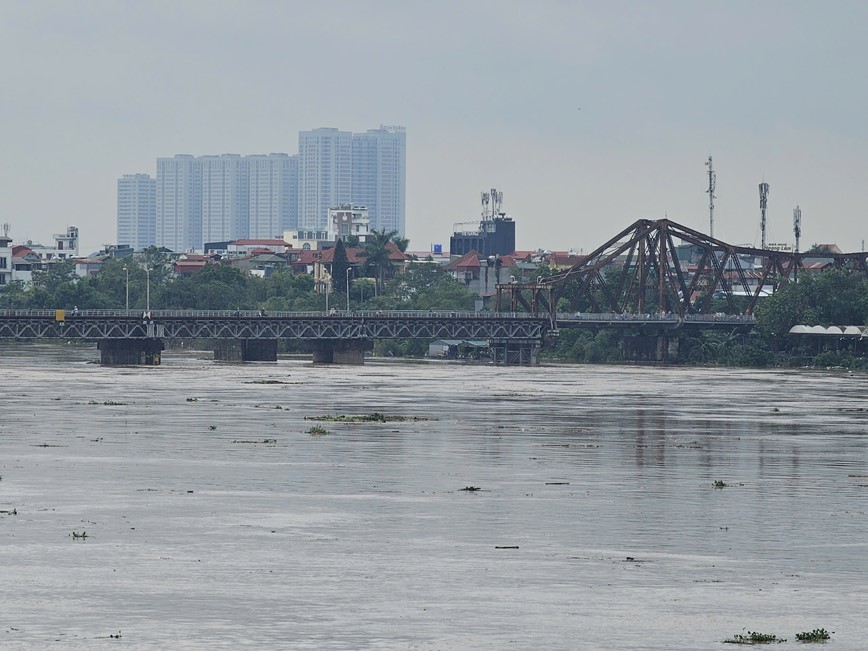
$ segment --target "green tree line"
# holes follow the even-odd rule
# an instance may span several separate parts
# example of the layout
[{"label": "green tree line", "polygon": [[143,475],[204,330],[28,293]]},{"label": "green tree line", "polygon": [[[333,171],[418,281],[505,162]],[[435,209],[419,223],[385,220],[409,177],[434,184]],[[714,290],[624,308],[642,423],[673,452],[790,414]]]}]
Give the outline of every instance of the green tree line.
[{"label": "green tree line", "polygon": [[[0,296],[0,307],[10,309],[125,309],[129,287],[129,310],[143,311],[148,303],[152,309],[170,309],[300,311],[320,311],[326,309],[326,295],[314,291],[314,280],[310,275],[293,273],[290,269],[277,270],[265,278],[250,274],[229,264],[209,264],[189,276],[173,276],[170,261],[153,252],[140,263],[130,260],[108,260],[95,275],[84,277],[76,276],[72,261],[57,262],[44,271],[33,272],[32,283],[12,282]],[[414,262],[404,271],[387,280],[376,272],[376,278],[356,278],[348,274],[336,274],[344,279],[344,284],[336,284],[329,298],[331,307],[345,308],[348,296],[351,309],[454,310],[473,309],[475,297],[434,262]],[[346,282],[348,275],[350,280],[348,293]]]}]

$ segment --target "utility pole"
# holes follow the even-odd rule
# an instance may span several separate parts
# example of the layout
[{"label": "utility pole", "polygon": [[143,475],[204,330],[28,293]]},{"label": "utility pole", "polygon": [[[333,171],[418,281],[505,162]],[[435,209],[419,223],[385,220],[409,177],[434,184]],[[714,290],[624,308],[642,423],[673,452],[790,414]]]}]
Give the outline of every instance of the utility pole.
[{"label": "utility pole", "polygon": [[798,282],[798,270],[800,263],[798,256],[800,243],[801,229],[801,211],[799,206],[797,205],[793,212],[793,229],[795,237],[795,254],[796,254],[794,270],[794,277],[796,282]]},{"label": "utility pole", "polygon": [[801,224],[801,211],[799,206],[797,205],[793,212],[793,230],[795,238],[795,253],[799,253],[800,248]]},{"label": "utility pole", "polygon": [[766,217],[768,196],[769,192],[769,184],[764,181],[759,184],[760,203],[761,215],[761,249],[766,250],[766,239],[767,221]]},{"label": "utility pole", "polygon": [[710,237],[714,238],[714,204],[716,184],[716,174],[713,170],[712,161],[712,157],[709,155],[706,165],[708,168],[708,188],[706,191],[709,196],[709,233]]}]

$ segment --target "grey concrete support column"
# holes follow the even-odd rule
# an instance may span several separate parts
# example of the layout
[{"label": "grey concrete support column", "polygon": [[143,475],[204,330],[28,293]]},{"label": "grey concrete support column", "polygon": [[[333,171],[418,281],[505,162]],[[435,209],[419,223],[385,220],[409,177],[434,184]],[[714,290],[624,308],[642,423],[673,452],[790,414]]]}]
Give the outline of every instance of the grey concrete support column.
[{"label": "grey concrete support column", "polygon": [[242,361],[264,361],[277,362],[277,355],[278,343],[277,339],[244,339],[242,342]]},{"label": "grey concrete support column", "polygon": [[637,335],[624,338],[622,344],[622,353],[624,360],[635,362],[658,363],[674,363],[678,361],[680,346],[680,338],[664,332],[657,335]]},{"label": "grey concrete support column", "polygon": [[277,361],[277,353],[278,343],[276,339],[219,339],[214,341],[214,360],[219,361],[235,362],[256,361]]},{"label": "grey concrete support column", "polygon": [[333,340],[319,340],[312,342],[313,363],[318,364],[364,365],[364,355],[367,350],[371,350],[373,346],[369,340]]},{"label": "grey concrete support column", "polygon": [[537,365],[539,361],[539,353],[541,346],[541,341],[534,339],[492,339],[489,344],[493,360],[495,364],[504,365]]},{"label": "grey concrete support column", "polygon": [[164,345],[162,339],[103,339],[98,342],[98,347],[100,351],[100,364],[110,366],[124,366],[133,365],[156,366],[161,364],[161,355]]},{"label": "grey concrete support column", "polygon": [[243,353],[242,340],[238,339],[217,339],[213,341],[214,361],[238,362],[243,361]]}]

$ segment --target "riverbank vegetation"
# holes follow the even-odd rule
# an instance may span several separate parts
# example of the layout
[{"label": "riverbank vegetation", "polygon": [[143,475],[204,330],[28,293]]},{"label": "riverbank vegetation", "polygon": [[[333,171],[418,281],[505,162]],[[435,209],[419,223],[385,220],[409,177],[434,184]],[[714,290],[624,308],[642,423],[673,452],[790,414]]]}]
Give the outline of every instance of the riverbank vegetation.
[{"label": "riverbank vegetation", "polygon": [[[158,249],[149,249],[141,261],[108,260],[96,274],[82,278],[76,276],[72,262],[61,262],[33,275],[32,284],[12,283],[0,294],[0,308],[23,309],[124,309],[128,290],[130,311],[142,311],[148,301],[152,309],[264,310],[268,313],[287,311],[326,311],[326,295],[316,292],[312,276],[282,269],[261,278],[226,264],[210,264],[193,274],[174,277],[169,259]],[[818,335],[789,335],[789,329],[798,324],[813,325],[864,326],[868,321],[868,284],[856,274],[849,275],[840,270],[829,270],[819,274],[803,274],[797,283],[784,284],[774,295],[760,300],[756,312],[757,326],[747,333],[721,330],[679,334],[675,364],[756,367],[838,367],[848,369],[867,369],[864,343],[859,338]],[[330,306],[355,310],[473,310],[478,298],[435,262],[410,263],[406,271],[387,279],[380,264],[357,270],[372,276],[353,278],[354,274],[338,274],[344,282],[330,297]],[[627,330],[562,329],[554,340],[541,351],[544,360],[578,363],[618,363],[624,361],[625,339],[640,333]],[[374,343],[375,355],[419,358],[427,353],[428,340],[382,340]]]},{"label": "riverbank vegetation", "polygon": [[[718,330],[681,335],[678,342],[677,363],[684,364],[753,367],[838,367],[848,369],[868,369],[865,357],[865,343],[857,337],[837,337],[825,335],[792,335],[788,333],[794,325],[861,326],[868,324],[868,283],[855,274],[849,275],[840,270],[829,270],[819,274],[803,275],[798,282],[785,285],[773,295],[759,301],[756,311],[756,326],[748,333]],[[544,359],[582,363],[621,362],[625,338],[638,334],[627,330],[584,330],[562,330],[554,345],[542,351]]]}]

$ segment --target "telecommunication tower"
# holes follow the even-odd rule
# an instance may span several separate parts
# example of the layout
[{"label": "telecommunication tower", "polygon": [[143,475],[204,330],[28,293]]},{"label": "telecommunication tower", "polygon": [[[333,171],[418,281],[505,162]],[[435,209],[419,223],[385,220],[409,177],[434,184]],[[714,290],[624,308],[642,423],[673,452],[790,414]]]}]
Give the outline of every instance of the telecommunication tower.
[{"label": "telecommunication tower", "polygon": [[708,190],[706,191],[709,195],[709,234],[713,239],[714,235],[714,204],[716,184],[716,174],[713,170],[712,163],[712,157],[709,155],[706,165],[708,168]]},{"label": "telecommunication tower", "polygon": [[795,253],[799,253],[799,245],[801,233],[801,211],[799,206],[797,205],[793,212],[793,230],[795,238]]},{"label": "telecommunication tower", "polygon": [[483,192],[481,197],[482,207],[482,219],[485,221],[495,218],[501,214],[501,210],[503,197],[503,193],[496,190],[496,188],[492,188],[489,192]]},{"label": "telecommunication tower", "polygon": [[760,204],[761,214],[761,247],[764,251],[766,248],[766,229],[767,221],[766,217],[769,188],[769,184],[763,181],[763,182],[759,184]]}]

